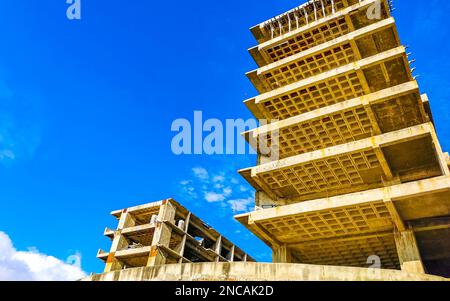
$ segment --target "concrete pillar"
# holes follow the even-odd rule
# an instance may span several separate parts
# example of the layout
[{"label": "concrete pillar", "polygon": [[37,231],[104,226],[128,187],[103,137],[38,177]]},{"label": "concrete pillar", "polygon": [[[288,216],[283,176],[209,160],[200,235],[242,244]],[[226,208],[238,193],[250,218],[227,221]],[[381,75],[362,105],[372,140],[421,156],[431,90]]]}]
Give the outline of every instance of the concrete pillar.
[{"label": "concrete pillar", "polygon": [[149,258],[147,264],[148,267],[163,265],[166,263],[166,256],[162,250],[161,250],[160,246],[169,247],[172,234],[172,228],[165,224],[165,220],[174,224],[175,222],[175,218],[176,210],[174,206],[169,202],[165,202],[160,209],[158,220],[154,234],[152,243],[152,247]]},{"label": "concrete pillar", "polygon": [[401,232],[395,231],[395,240],[402,271],[413,273],[419,273],[424,274],[425,270],[420,254],[414,232],[412,229],[410,229]]},{"label": "concrete pillar", "polygon": [[116,259],[115,257],[115,253],[110,253],[107,260],[105,268],[104,273],[108,273],[114,271],[119,271],[123,269],[124,267],[123,263]]},{"label": "concrete pillar", "polygon": [[231,251],[230,258],[230,262],[234,262],[235,260],[235,248],[236,248],[233,244]]},{"label": "concrete pillar", "polygon": [[120,261],[115,258],[115,253],[119,251],[127,245],[128,243],[125,238],[122,234],[122,230],[130,226],[134,226],[135,222],[131,215],[125,210],[124,211],[121,216],[119,221],[118,228],[115,233],[114,237],[110,251],[105,268],[105,273],[106,273],[123,269],[123,265]]},{"label": "concrete pillar", "polygon": [[288,248],[285,244],[284,246],[280,246],[273,249],[273,263],[292,263],[292,256],[290,248]]},{"label": "concrete pillar", "polygon": [[174,224],[175,224],[175,219],[176,209],[169,201],[165,201],[165,203],[160,207],[159,216],[158,220],[162,222],[163,221],[168,221]]},{"label": "concrete pillar", "polygon": [[163,223],[158,223],[155,230],[153,239],[152,246],[157,246],[161,245],[167,247],[169,247],[172,233],[172,228],[169,226]]},{"label": "concrete pillar", "polygon": [[156,246],[153,246],[150,253],[150,256],[147,263],[147,267],[152,267],[164,265],[166,262],[166,256],[160,248]]},{"label": "concrete pillar", "polygon": [[122,230],[126,228],[134,227],[136,224],[134,217],[125,210],[124,210],[119,221],[118,230]]},{"label": "concrete pillar", "polygon": [[222,236],[219,236],[219,237],[216,242],[215,246],[215,250],[216,254],[220,255],[218,257],[217,255],[216,262],[220,262],[220,258],[222,247]]}]

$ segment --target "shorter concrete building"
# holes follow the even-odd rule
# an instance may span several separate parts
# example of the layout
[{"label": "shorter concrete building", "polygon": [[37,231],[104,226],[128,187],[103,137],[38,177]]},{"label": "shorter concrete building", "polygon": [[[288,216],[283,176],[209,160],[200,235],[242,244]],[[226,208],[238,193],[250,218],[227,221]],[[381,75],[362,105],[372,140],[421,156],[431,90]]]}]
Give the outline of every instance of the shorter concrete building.
[{"label": "shorter concrete building", "polygon": [[105,273],[109,272],[141,267],[151,267],[179,263],[222,262],[245,262],[254,260],[231,242],[173,199],[166,200],[116,211],[111,213],[119,222],[116,230],[107,228],[104,234],[112,240],[111,252],[99,251],[97,257],[106,263]]}]

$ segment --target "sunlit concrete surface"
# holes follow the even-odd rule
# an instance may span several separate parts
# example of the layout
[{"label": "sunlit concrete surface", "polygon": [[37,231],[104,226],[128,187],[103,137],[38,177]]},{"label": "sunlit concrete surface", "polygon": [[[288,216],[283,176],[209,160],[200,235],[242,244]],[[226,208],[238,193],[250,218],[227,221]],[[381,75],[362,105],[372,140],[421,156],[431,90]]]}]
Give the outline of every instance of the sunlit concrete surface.
[{"label": "sunlit concrete surface", "polygon": [[[243,133],[244,137],[259,154],[256,166],[240,169],[240,173],[255,189],[255,211],[235,218],[273,249],[273,262],[368,268],[368,258],[378,258],[383,269],[393,269],[415,274],[432,274],[450,277],[450,156],[442,150],[435,128],[428,95],[422,93],[412,72],[409,55],[400,41],[389,2],[383,0],[377,18],[368,18],[368,11],[378,1],[341,0],[311,1],[251,28],[258,45],[248,50],[259,67],[246,74],[260,94],[243,101],[255,117],[267,121],[259,127]],[[272,147],[272,153],[262,152],[265,145]]]},{"label": "sunlit concrete surface", "polygon": [[393,270],[384,270],[326,266],[319,266],[295,264],[280,264],[252,263],[248,262],[246,263],[214,263],[180,264],[168,265],[157,267],[139,268],[94,275],[83,280],[86,281],[445,281],[446,279],[439,277],[421,274],[411,273]]}]

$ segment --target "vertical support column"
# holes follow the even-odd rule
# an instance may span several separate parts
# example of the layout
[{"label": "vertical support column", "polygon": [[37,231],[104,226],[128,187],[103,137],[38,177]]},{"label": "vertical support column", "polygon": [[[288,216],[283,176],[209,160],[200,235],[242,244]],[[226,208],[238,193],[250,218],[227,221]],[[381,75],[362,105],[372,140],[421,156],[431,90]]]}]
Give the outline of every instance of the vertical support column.
[{"label": "vertical support column", "polygon": [[146,266],[150,267],[164,265],[167,259],[165,252],[162,251],[160,247],[169,247],[172,233],[172,228],[164,222],[168,222],[175,223],[175,218],[176,208],[168,201],[164,201],[163,205],[161,206],[159,211],[158,220],[154,234],[150,255]]},{"label": "vertical support column", "polygon": [[282,245],[284,246],[279,246],[273,249],[273,263],[291,263],[292,261],[292,254],[290,248],[289,249],[287,245]]},{"label": "vertical support column", "polygon": [[179,253],[181,257],[179,261],[180,264],[184,262],[184,255],[186,248],[187,239],[189,227],[190,225],[190,221],[192,214],[193,213],[189,212],[186,218],[185,222],[185,226],[183,230],[185,233],[182,241],[180,253]]},{"label": "vertical support column", "polygon": [[402,232],[396,231],[394,235],[398,254],[402,270],[407,272],[414,273],[425,273],[425,269],[421,258],[414,232],[410,227],[408,230]]},{"label": "vertical support column", "polygon": [[234,262],[235,254],[235,245],[233,245],[231,249],[230,262]]},{"label": "vertical support column", "polygon": [[115,233],[114,237],[110,251],[105,268],[104,272],[106,273],[123,269],[123,264],[118,260],[115,257],[116,252],[121,250],[127,243],[126,239],[122,234],[122,230],[129,226],[133,224],[134,220],[127,210],[124,210],[121,215],[119,222],[118,227]]},{"label": "vertical support column", "polygon": [[215,246],[215,253],[218,254],[216,261],[216,262],[220,262],[220,258],[222,247],[222,236],[218,236],[220,237],[218,238]]}]

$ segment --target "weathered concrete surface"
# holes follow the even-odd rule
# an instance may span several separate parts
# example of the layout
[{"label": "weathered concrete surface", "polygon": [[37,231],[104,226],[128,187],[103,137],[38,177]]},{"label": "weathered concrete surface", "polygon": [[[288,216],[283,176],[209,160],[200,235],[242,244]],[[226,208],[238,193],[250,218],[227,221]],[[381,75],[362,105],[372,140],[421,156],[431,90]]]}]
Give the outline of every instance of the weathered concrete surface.
[{"label": "weathered concrete surface", "polygon": [[156,266],[168,264],[195,262],[214,262],[255,261],[251,257],[221,234],[209,226],[180,204],[173,199],[166,200],[114,211],[111,213],[120,222],[116,230],[106,228],[105,235],[112,240],[110,252],[99,250],[97,257],[106,263],[104,273],[132,268]]},{"label": "weathered concrete surface", "polygon": [[82,281],[448,281],[447,279],[439,277],[420,274],[408,273],[395,270],[379,270],[360,268],[337,267],[331,266],[319,266],[295,264],[275,264],[243,262],[237,262],[233,263],[213,263],[181,264],[167,265],[158,267],[138,268],[125,270],[92,276]]}]

